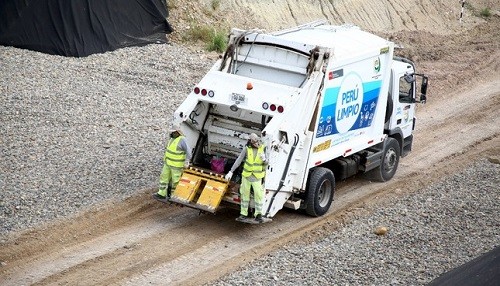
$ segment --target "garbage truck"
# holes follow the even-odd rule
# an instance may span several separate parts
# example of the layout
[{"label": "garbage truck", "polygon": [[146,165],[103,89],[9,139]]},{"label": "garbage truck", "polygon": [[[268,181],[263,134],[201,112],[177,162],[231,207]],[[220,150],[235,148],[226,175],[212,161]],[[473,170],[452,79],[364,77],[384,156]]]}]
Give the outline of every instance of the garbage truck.
[{"label": "garbage truck", "polygon": [[[258,134],[266,148],[267,167],[263,185],[264,192],[263,217],[269,221],[283,208],[299,210],[316,217],[326,214],[333,201],[336,182],[361,173],[367,179],[384,182],[390,180],[396,172],[400,158],[410,154],[416,122],[415,111],[417,103],[425,103],[428,80],[427,75],[416,73],[414,62],[394,55],[395,43],[351,25],[331,25],[326,21],[321,20],[268,34],[262,30],[245,30],[233,28],[229,35],[227,49],[194,87],[173,114],[173,123],[180,126],[193,154],[190,167],[185,170],[169,201],[214,214],[221,206],[240,206],[239,190],[241,166],[229,181],[223,177],[245,146],[251,133]],[[214,161],[220,165],[214,170]]]}]

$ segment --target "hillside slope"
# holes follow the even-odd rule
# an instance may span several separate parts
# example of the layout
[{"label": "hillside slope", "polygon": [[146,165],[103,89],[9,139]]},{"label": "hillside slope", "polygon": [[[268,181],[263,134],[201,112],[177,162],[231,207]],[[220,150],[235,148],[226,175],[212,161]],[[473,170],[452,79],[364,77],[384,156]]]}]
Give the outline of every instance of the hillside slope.
[{"label": "hillside slope", "polygon": [[483,21],[481,18],[477,17],[482,9],[488,8],[494,11],[500,9],[500,4],[495,1],[480,0],[476,1],[468,1],[463,10],[462,21],[458,21],[463,8],[459,0],[407,0],[385,1],[339,0],[262,0],[258,1],[246,0],[216,1],[218,0],[182,1],[169,1],[171,23],[175,28],[174,37],[184,33],[196,23],[227,27],[236,27],[245,29],[258,28],[264,28],[268,31],[273,31],[313,21],[319,19],[327,19],[333,24],[351,23],[358,26],[365,30],[376,32],[419,31],[426,31],[441,35],[459,32],[469,28]]}]

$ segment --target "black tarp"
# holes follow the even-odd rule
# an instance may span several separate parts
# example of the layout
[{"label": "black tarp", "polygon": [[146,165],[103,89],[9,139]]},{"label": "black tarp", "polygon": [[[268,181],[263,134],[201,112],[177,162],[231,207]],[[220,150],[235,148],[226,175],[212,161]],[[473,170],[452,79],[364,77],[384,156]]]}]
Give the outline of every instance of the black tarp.
[{"label": "black tarp", "polygon": [[0,45],[9,46],[33,50],[45,53],[58,55],[80,57],[113,50],[124,47],[145,45],[151,43],[163,43],[167,41],[166,35],[173,31],[167,20],[168,12],[165,0],[5,0],[0,0]]},{"label": "black tarp", "polygon": [[500,246],[497,246],[496,248],[454,269],[453,269],[430,282],[427,286],[496,286],[500,285]]}]

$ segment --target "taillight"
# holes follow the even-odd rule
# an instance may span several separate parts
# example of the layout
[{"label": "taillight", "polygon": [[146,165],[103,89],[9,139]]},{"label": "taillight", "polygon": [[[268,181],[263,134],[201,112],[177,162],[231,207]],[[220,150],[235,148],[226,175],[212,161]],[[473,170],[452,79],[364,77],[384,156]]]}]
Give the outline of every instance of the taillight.
[{"label": "taillight", "polygon": [[283,113],[284,111],[284,107],[280,105],[272,104],[267,103],[269,102],[263,102],[262,104],[262,108],[265,110],[269,109],[274,112],[274,111],[278,111],[279,113]]},{"label": "taillight", "polygon": [[200,95],[204,96],[208,95],[210,97],[214,97],[215,93],[213,90],[202,89],[199,87],[195,87],[193,90],[194,93],[197,94],[202,94]]}]

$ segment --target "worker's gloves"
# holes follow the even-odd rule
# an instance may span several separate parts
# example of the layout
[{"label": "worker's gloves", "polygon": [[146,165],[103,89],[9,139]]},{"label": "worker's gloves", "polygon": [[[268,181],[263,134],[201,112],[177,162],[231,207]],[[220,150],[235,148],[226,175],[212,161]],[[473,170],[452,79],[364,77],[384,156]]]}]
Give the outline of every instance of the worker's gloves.
[{"label": "worker's gloves", "polygon": [[189,162],[185,162],[184,164],[184,168],[189,168],[189,164],[190,166]]},{"label": "worker's gloves", "polygon": [[260,157],[262,161],[266,161],[266,157],[265,153],[261,153],[260,156]]},{"label": "worker's gloves", "polygon": [[225,178],[226,180],[230,180],[232,177],[233,173],[234,172],[230,171],[226,174]]}]

